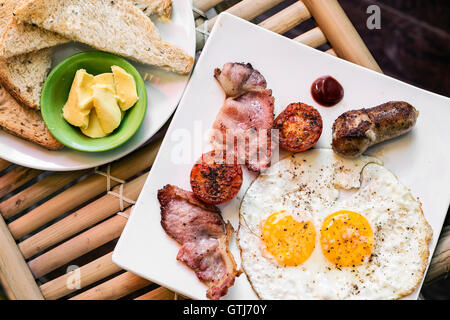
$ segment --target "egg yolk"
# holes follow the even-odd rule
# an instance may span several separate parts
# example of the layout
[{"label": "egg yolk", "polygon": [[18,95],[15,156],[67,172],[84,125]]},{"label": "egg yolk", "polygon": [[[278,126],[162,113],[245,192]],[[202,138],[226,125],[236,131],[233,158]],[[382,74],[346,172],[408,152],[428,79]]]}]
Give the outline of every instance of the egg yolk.
[{"label": "egg yolk", "polygon": [[320,240],[323,253],[327,259],[338,267],[354,267],[363,263],[366,258],[371,255],[374,240],[372,229],[367,220],[360,214],[350,211],[338,211],[326,217],[323,223],[321,231],[321,238]]},{"label": "egg yolk", "polygon": [[272,255],[277,262],[285,266],[296,266],[301,264],[307,260],[314,250],[316,233],[313,225],[311,221],[300,222],[296,220],[290,215],[285,213],[285,210],[271,214],[261,225],[261,229],[262,239],[265,245],[265,250]]}]

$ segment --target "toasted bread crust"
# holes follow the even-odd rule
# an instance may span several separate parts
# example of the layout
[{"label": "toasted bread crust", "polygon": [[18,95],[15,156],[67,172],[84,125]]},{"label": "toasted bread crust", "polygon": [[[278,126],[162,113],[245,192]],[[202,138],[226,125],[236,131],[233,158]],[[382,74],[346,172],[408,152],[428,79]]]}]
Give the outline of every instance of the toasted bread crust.
[{"label": "toasted bread crust", "polygon": [[[157,29],[148,17],[131,2],[127,1],[115,1],[99,0],[92,2],[85,0],[71,0],[57,1],[29,0],[24,2],[15,9],[16,19],[25,23],[35,24],[43,28],[60,34],[72,40],[80,41],[100,50],[106,51],[144,63],[158,66],[165,69],[182,74],[188,74],[192,68],[194,59],[181,48],[163,41],[160,37]],[[91,23],[89,29],[81,28],[87,20]],[[114,37],[103,37],[105,33],[114,34]],[[71,15],[68,10],[75,10],[78,15]],[[113,17],[112,22],[110,17],[111,13]]]},{"label": "toasted bread crust", "polygon": [[18,56],[8,59],[4,59],[0,58],[0,82],[19,103],[33,109],[39,109],[40,105],[40,94],[45,80],[51,65],[52,49],[44,49],[39,51]]},{"label": "toasted bread crust", "polygon": [[37,105],[27,98],[21,94],[19,87],[14,84],[9,75],[6,59],[0,58],[0,84],[8,91],[10,95],[14,97],[19,103],[32,109],[39,109],[39,105]]},{"label": "toasted bread crust", "polygon": [[[51,64],[51,49],[46,49],[38,51],[31,49],[32,53],[23,54],[7,58],[0,58],[0,84],[9,91],[9,92],[20,104],[33,109],[39,109],[39,102],[40,92],[44,81]],[[18,28],[11,38],[12,44],[10,45],[25,51],[29,44],[39,37],[40,32],[49,32],[41,31],[36,27],[20,25],[16,23],[13,14],[17,4],[21,2],[17,0],[11,0],[5,1],[0,0],[0,34],[2,34],[0,41],[0,56],[2,56],[6,45],[3,38],[7,32],[12,26],[17,25]],[[35,30],[31,37],[22,38],[21,36],[26,34],[25,30]]]},{"label": "toasted bread crust", "polygon": [[160,9],[157,12],[162,16],[169,18],[171,17],[172,9],[172,0],[163,0],[158,8]]},{"label": "toasted bread crust", "polygon": [[133,3],[142,10],[145,14],[149,16],[153,14],[157,14],[161,16],[166,18],[170,18],[172,13],[172,0],[134,0]]},{"label": "toasted bread crust", "polygon": [[64,146],[52,136],[44,122],[39,111],[30,109],[19,104],[7,91],[7,90],[0,86],[0,127],[5,131],[51,150],[59,150]]},{"label": "toasted bread crust", "polygon": [[0,82],[1,84],[9,93],[12,96],[21,104],[33,109],[37,109],[40,107],[39,106],[33,103],[20,94],[20,90],[11,80],[8,74],[7,68],[7,63],[6,59],[0,58]]},{"label": "toasted bread crust", "polygon": [[0,36],[0,55],[4,58],[10,58],[14,56],[28,53],[70,42],[70,40],[56,33],[45,30],[32,25],[19,23],[14,17],[11,17]]}]

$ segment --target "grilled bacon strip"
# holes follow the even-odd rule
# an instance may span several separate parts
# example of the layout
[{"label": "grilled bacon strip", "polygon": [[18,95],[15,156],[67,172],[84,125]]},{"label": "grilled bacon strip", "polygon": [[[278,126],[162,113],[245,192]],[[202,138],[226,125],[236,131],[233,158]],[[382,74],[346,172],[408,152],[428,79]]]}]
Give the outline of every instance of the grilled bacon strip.
[{"label": "grilled bacon strip", "polygon": [[235,277],[241,273],[236,268],[236,264],[228,246],[229,238],[234,231],[230,223],[225,223],[218,208],[214,205],[203,203],[196,198],[193,193],[172,185],[167,185],[162,189],[158,190],[158,198],[161,209],[161,225],[167,234],[182,245],[176,259],[183,262],[193,270],[201,281],[207,285],[208,289],[206,295],[208,299],[216,300],[225,295],[230,287],[234,284]]},{"label": "grilled bacon strip", "polygon": [[249,64],[237,63],[226,63],[222,69],[215,69],[215,77],[223,89],[227,97],[213,125],[213,131],[211,142],[215,150],[237,154],[240,163],[245,163],[249,169],[255,172],[262,172],[270,166],[271,148],[271,130],[273,126],[274,114],[274,100],[271,90],[266,89],[267,84],[265,78]]},{"label": "grilled bacon strip", "polygon": [[265,79],[260,72],[254,69],[251,64],[237,63],[226,63],[221,70],[217,67],[214,71],[214,76],[218,82],[219,82],[227,97],[236,97],[254,90],[262,90],[266,89],[267,84]]}]

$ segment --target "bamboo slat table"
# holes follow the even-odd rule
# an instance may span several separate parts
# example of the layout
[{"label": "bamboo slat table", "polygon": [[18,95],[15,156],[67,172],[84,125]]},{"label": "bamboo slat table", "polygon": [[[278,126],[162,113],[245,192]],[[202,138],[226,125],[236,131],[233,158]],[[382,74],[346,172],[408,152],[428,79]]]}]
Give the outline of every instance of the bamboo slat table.
[{"label": "bamboo slat table", "polygon": [[[114,246],[127,221],[126,214],[130,212],[133,200],[137,199],[156,155],[165,129],[143,147],[122,159],[100,168],[100,173],[110,169],[110,175],[125,181],[123,185],[115,180],[111,181],[112,192],[123,192],[124,197],[131,200],[123,203],[113,194],[106,192],[106,177],[93,170],[53,173],[17,166],[0,158],[0,280],[9,299],[173,299],[177,296],[171,291],[123,270],[112,263],[111,257]],[[339,4],[336,0],[305,0],[296,2],[262,21],[259,25],[279,34],[283,34],[312,18],[316,25],[309,30],[293,39],[315,48],[330,44],[326,52],[360,65],[381,72],[379,67]],[[206,19],[205,11],[215,7],[217,11],[225,10],[244,19],[251,21],[283,2],[282,0],[252,0],[232,1],[214,0],[194,0],[198,37],[197,41],[198,49],[203,47],[207,35],[217,18]],[[450,262],[450,225],[444,228],[425,281],[425,285],[446,276]]]}]

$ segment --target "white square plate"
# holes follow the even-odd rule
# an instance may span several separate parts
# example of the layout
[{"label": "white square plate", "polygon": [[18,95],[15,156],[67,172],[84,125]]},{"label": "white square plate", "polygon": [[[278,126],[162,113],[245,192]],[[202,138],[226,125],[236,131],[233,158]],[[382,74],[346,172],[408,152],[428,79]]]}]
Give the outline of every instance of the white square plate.
[{"label": "white square plate", "polygon": [[[211,149],[208,143],[208,133],[224,101],[224,93],[213,77],[214,68],[221,67],[228,62],[250,62],[266,79],[275,99],[275,113],[282,111],[289,103],[300,101],[316,107],[323,117],[323,133],[316,147],[330,148],[332,123],[344,111],[366,107],[372,107],[388,101],[397,100],[406,100],[421,112],[413,132],[371,148],[367,153],[381,159],[387,168],[396,174],[401,182],[410,188],[413,194],[421,200],[426,218],[432,226],[434,234],[430,247],[433,253],[450,201],[450,125],[450,99],[423,90],[308,47],[266,30],[228,14],[221,14],[202,53],[161,147],[139,199],[116,247],[113,256],[113,261],[121,267],[186,296],[197,299],[205,299],[206,288],[189,268],[175,259],[180,246],[166,235],[160,224],[160,209],[156,191],[167,184],[173,184],[190,191],[189,176],[193,163],[205,152]],[[315,79],[324,75],[332,75],[344,86],[345,98],[337,105],[331,108],[320,107],[311,97],[310,86]],[[230,220],[236,231],[238,226],[238,208],[243,195],[254,176],[244,172],[244,185],[235,199],[220,207],[225,220]],[[243,273],[225,298],[232,299],[252,299],[256,297]],[[239,266],[240,256],[233,236],[230,244],[231,250]],[[416,299],[420,288],[407,298]]]}]

